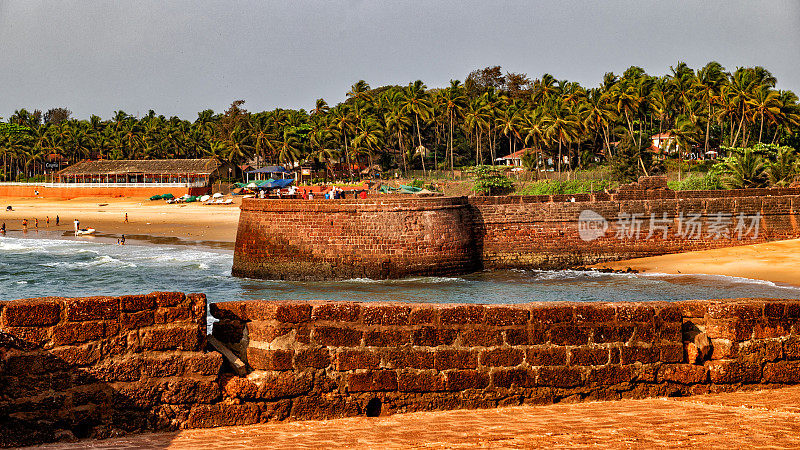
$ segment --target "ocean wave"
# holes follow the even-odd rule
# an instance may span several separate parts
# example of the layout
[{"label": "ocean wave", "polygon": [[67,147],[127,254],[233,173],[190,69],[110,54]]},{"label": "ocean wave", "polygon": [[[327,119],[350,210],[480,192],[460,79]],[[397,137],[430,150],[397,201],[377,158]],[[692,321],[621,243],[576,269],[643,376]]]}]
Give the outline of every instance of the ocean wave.
[{"label": "ocean wave", "polygon": [[468,281],[464,279],[456,277],[408,277],[410,278],[394,279],[386,279],[386,280],[366,278],[356,278],[333,282],[325,282],[328,283],[352,283],[375,284],[405,284],[409,283],[432,284],[447,283],[464,282]]},{"label": "ocean wave", "polygon": [[695,277],[712,281],[719,281],[735,284],[761,285],[774,288],[794,290],[800,291],[800,287],[772,282],[773,281],[742,277],[714,274],[674,274],[655,272],[649,272],[647,273],[641,273],[636,275],[643,277],[664,278],[688,278]]},{"label": "ocean wave", "polygon": [[70,269],[103,266],[108,266],[130,268],[135,268],[138,266],[133,263],[122,261],[108,255],[102,255],[89,261],[63,261],[44,263],[38,264],[41,266],[56,268],[65,268]]}]

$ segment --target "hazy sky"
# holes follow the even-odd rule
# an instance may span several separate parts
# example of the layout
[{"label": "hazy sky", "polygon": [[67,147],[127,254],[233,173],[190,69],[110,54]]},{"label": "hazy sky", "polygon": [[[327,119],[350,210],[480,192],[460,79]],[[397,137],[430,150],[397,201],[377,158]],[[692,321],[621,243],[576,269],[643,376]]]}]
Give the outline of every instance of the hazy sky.
[{"label": "hazy sky", "polygon": [[535,78],[546,72],[595,87],[607,71],[621,72],[631,65],[642,66],[649,74],[662,75],[681,59],[696,69],[715,59],[731,71],[737,66],[764,65],[778,78],[778,88],[800,91],[800,0],[698,0],[486,1],[228,1],[138,1],[123,2],[0,0],[0,116],[6,118],[17,109],[70,108],[79,119],[95,114],[107,119],[118,109],[143,116],[151,108],[160,114],[194,120],[201,109],[224,110],[234,99],[245,99],[245,109],[259,111],[281,107],[310,109],[317,98],[324,98],[332,105],[343,100],[346,90],[361,78],[374,87],[422,79],[429,87],[443,87],[452,79],[463,80],[470,71],[494,64]]}]

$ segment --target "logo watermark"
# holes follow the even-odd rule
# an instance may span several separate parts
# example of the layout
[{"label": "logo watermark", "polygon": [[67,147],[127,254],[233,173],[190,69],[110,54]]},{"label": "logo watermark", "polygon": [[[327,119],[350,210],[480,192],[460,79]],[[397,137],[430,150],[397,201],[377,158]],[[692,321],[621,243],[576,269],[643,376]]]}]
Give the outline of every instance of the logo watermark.
[{"label": "logo watermark", "polygon": [[653,213],[649,214],[620,212],[612,223],[594,210],[581,210],[578,222],[578,229],[581,240],[592,241],[606,236],[610,228],[614,228],[612,238],[620,240],[665,239],[671,236],[678,238],[692,240],[709,239],[713,240],[726,239],[758,239],[761,220],[761,212],[751,215],[720,212],[709,215],[703,222],[701,214],[695,212],[689,213],[680,212],[677,216],[671,217],[665,212],[660,215]]}]

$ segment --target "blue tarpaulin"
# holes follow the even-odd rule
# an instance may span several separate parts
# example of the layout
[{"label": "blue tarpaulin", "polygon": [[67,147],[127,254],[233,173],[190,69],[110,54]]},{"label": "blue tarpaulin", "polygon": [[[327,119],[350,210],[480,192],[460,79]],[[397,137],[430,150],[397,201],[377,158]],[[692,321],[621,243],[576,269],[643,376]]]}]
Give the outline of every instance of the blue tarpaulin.
[{"label": "blue tarpaulin", "polygon": [[260,185],[261,188],[272,189],[276,189],[274,188],[281,189],[287,187],[293,183],[294,179],[280,179],[269,182],[266,182]]},{"label": "blue tarpaulin", "polygon": [[291,173],[287,169],[281,166],[268,166],[252,170],[245,172],[246,174],[263,173]]}]

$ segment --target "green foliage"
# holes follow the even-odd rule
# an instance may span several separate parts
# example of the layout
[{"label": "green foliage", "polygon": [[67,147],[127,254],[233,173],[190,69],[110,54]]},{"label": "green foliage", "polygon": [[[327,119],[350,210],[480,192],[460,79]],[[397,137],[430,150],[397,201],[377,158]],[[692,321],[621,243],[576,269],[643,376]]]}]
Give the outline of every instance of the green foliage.
[{"label": "green foliage", "polygon": [[724,187],[731,189],[771,186],[785,186],[793,182],[800,172],[800,158],[797,151],[791,147],[766,144],[759,144],[749,148],[723,148],[731,155],[720,160],[712,167],[711,172],[719,175]]},{"label": "green foliage", "polygon": [[[615,155],[610,159],[609,164],[612,178],[622,183],[631,182],[635,181],[641,176],[647,175],[652,176],[663,172],[663,162],[654,158],[654,154],[643,145],[638,145],[633,138],[625,137],[621,142]],[[648,146],[650,141],[646,141]]]},{"label": "green foliage", "polygon": [[413,179],[410,184],[413,187],[420,188],[420,189],[424,187],[424,183],[423,180],[417,179]]},{"label": "green foliage", "polygon": [[700,174],[694,173],[689,175],[681,181],[676,180],[668,182],[668,187],[673,190],[715,190],[722,189],[723,185],[719,177],[716,173],[710,173]]},{"label": "green foliage", "polygon": [[4,123],[0,122],[0,135],[29,135],[33,130],[29,127],[20,125],[13,123]]},{"label": "green foliage", "polygon": [[472,190],[480,195],[501,195],[509,193],[513,191],[514,187],[513,181],[506,176],[497,166],[490,166],[483,165],[475,166],[471,171],[475,176],[475,181]]},{"label": "green foliage", "polygon": [[596,192],[614,189],[620,184],[618,182],[606,180],[572,180],[568,181],[546,180],[541,180],[527,186],[517,191],[516,194],[523,195],[545,195],[568,194],[576,194]]}]

